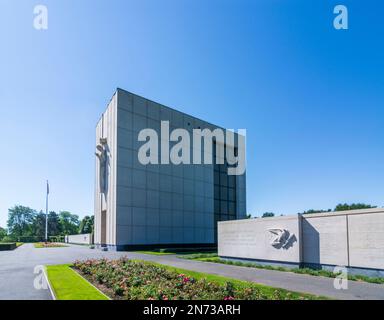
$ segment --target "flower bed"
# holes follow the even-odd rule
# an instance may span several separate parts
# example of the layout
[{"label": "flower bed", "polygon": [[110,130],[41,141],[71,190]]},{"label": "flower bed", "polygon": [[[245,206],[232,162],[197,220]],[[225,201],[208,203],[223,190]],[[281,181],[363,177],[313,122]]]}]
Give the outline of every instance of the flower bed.
[{"label": "flower bed", "polygon": [[146,262],[123,259],[117,260],[108,260],[102,259],[96,260],[78,261],[74,263],[74,268],[87,279],[104,292],[115,299],[142,300],[203,300],[207,299],[212,300],[224,300],[243,299],[247,300],[270,299],[301,299],[314,298],[313,296],[295,293],[280,289],[276,289],[252,283],[243,282],[238,280],[228,281],[222,281],[227,278],[212,276],[222,280],[220,281],[209,280],[209,274],[206,278],[201,276],[206,274],[202,274],[190,272],[192,274],[201,275],[195,277],[191,276],[188,271],[181,273],[174,268]]},{"label": "flower bed", "polygon": [[46,242],[48,243],[42,242],[38,243],[35,243],[34,246],[36,248],[53,248],[64,247],[68,247],[65,245],[60,243]]}]

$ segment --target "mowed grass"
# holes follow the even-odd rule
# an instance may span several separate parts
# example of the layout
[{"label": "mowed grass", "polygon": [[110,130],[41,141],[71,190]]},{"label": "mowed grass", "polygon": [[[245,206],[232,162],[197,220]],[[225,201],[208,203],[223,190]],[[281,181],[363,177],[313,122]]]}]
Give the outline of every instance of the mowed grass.
[{"label": "mowed grass", "polygon": [[57,265],[53,266],[47,266],[47,272],[48,278],[57,300],[109,300],[109,298],[103,294],[93,286],[75,271],[71,267],[71,265]]}]

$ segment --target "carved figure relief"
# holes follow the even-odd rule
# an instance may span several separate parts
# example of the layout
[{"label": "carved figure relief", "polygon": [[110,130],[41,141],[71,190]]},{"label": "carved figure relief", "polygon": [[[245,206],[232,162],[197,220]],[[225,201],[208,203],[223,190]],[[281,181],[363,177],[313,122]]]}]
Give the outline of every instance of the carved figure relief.
[{"label": "carved figure relief", "polygon": [[107,190],[108,173],[109,151],[108,147],[107,140],[106,138],[100,138],[100,142],[96,147],[96,152],[95,154],[99,160],[99,183],[100,193],[105,194],[106,194]]}]

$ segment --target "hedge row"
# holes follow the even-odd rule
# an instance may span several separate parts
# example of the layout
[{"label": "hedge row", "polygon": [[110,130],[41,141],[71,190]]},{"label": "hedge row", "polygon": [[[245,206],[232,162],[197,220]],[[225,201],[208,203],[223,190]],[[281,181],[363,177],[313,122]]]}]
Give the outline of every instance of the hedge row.
[{"label": "hedge row", "polygon": [[3,251],[12,250],[16,249],[17,245],[16,247],[16,243],[0,243],[0,251]]}]

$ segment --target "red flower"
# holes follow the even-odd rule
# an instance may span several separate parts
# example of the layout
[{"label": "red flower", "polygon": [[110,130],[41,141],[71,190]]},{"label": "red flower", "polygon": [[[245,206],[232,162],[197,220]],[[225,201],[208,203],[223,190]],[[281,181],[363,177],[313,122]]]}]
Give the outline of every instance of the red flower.
[{"label": "red flower", "polygon": [[184,277],[183,280],[184,284],[185,283],[189,282],[190,278],[188,277]]}]

